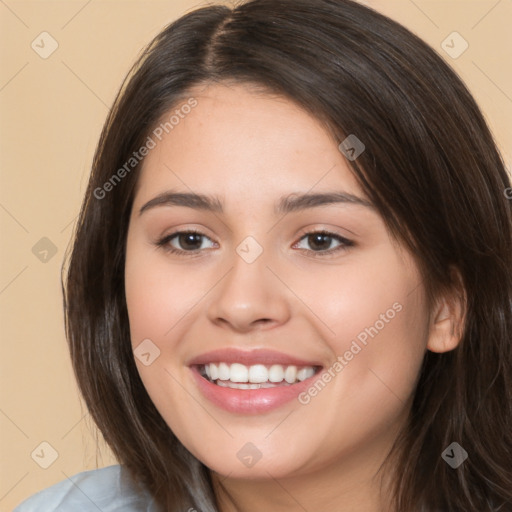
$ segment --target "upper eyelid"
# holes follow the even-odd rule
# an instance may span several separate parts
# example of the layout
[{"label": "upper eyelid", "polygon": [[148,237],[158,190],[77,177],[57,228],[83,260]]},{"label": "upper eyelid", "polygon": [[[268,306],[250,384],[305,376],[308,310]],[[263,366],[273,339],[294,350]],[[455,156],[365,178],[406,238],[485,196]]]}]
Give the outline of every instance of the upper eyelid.
[{"label": "upper eyelid", "polygon": [[[161,237],[162,238],[167,238],[172,237],[179,234],[190,233],[195,233],[208,238],[212,239],[211,237],[199,229],[193,228],[179,229]],[[303,232],[299,235],[301,238],[309,234],[323,233],[334,236],[338,236],[342,238],[347,238],[345,236],[325,228],[319,228],[317,229],[309,229]]]}]

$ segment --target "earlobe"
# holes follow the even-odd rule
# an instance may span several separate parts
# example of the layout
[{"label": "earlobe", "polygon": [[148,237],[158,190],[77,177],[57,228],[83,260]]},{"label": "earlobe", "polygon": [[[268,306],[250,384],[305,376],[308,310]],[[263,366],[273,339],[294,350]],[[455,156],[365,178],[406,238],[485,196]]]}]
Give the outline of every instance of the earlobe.
[{"label": "earlobe", "polygon": [[430,328],[427,349],[433,352],[441,353],[450,351],[456,348],[459,344],[462,338],[463,330],[465,319],[465,294],[459,291],[463,289],[459,275],[457,280],[459,284],[458,289],[443,295],[437,303],[431,315]]}]

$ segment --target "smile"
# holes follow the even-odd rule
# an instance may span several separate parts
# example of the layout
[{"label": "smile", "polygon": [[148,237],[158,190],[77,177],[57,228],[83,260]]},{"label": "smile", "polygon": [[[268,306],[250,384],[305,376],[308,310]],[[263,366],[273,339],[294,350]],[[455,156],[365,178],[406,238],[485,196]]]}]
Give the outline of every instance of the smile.
[{"label": "smile", "polygon": [[207,353],[197,357],[188,362],[196,386],[205,399],[216,406],[229,412],[247,415],[261,414],[281,407],[297,398],[299,394],[311,385],[311,381],[316,378],[324,366],[318,361],[309,361],[271,350],[262,349],[250,351],[228,348]]},{"label": "smile", "polygon": [[285,385],[292,385],[298,382],[302,382],[316,374],[319,368],[312,366],[298,367],[294,365],[289,365],[285,366],[277,364],[269,366],[261,364],[257,364],[249,366],[238,363],[229,364],[224,362],[212,363],[200,366],[199,371],[201,375],[217,385],[234,389],[258,389],[275,387]]}]

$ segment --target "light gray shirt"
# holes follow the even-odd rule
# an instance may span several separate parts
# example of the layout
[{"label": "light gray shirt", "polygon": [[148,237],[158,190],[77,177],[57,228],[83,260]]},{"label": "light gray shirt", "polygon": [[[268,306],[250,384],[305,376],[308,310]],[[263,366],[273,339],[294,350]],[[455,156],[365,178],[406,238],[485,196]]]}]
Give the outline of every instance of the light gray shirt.
[{"label": "light gray shirt", "polygon": [[135,489],[128,475],[128,471],[120,465],[114,465],[104,468],[82,472],[45,489],[31,496],[15,508],[13,512],[157,512],[156,504],[148,492],[141,493]]}]

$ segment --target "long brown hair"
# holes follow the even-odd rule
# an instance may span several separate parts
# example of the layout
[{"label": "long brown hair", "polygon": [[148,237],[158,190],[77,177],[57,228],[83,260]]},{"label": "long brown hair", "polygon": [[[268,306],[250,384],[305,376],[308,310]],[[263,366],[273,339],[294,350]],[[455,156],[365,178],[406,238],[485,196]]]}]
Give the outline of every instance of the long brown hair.
[{"label": "long brown hair", "polygon": [[[495,143],[476,103],[458,76],[432,49],[405,28],[377,12],[349,0],[252,0],[233,7],[213,6],[197,9],[169,25],[151,42],[127,76],[102,130],[63,283],[67,334],[75,374],[87,407],[109,446],[136,483],[150,492],[165,511],[182,511],[191,506],[203,512],[218,510],[209,469],[188,452],[168,427],[150,399],[138,375],[132,351],[124,288],[125,243],[139,164],[127,169],[126,163],[142,145],[164,114],[184,100],[192,86],[203,83],[227,81],[256,85],[290,99],[321,120],[340,142],[349,134],[355,134],[367,147],[357,160],[349,162],[356,178],[381,214],[390,232],[412,252],[421,270],[429,297],[434,300],[439,290],[456,287],[455,269],[465,292],[465,323],[461,341],[455,350],[440,354],[426,352],[408,423],[388,458],[398,465],[394,496],[396,511],[512,511],[512,239],[511,204],[503,192],[511,185]],[[467,460],[454,470],[440,456],[453,441],[458,443],[470,454]],[[111,178],[123,165],[126,171],[118,181]]]}]

